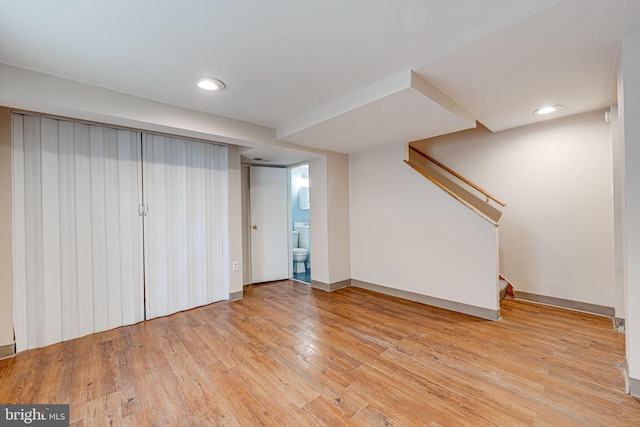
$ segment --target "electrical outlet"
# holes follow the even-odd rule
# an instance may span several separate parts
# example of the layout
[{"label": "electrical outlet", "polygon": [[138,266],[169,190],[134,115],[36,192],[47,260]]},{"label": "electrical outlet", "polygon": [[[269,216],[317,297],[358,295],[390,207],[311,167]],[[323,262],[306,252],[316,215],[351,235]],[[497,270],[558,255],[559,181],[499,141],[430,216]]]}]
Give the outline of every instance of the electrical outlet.
[{"label": "electrical outlet", "polygon": [[239,262],[237,261],[233,261],[232,266],[232,270],[234,271],[238,271],[239,269]]}]

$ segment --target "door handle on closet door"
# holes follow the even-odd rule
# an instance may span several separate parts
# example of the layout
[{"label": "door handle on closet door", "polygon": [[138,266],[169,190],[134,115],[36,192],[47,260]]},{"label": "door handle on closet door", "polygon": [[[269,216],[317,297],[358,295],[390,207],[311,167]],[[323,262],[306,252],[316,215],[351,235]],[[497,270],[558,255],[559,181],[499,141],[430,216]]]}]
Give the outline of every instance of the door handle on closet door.
[{"label": "door handle on closet door", "polygon": [[252,229],[255,230],[259,229],[258,228],[257,225],[253,224],[255,225],[252,225]]},{"label": "door handle on closet door", "polygon": [[147,216],[148,210],[148,205],[143,203],[141,204],[139,204],[138,209],[139,216]]}]

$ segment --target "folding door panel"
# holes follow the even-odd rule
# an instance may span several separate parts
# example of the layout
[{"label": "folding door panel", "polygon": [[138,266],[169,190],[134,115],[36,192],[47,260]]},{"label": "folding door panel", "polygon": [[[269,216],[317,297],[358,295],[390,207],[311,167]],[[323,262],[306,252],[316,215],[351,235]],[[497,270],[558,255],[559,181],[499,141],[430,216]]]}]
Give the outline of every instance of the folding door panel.
[{"label": "folding door panel", "polygon": [[142,245],[142,222],[137,210],[141,199],[140,133],[26,115],[14,114],[13,121],[14,298],[17,351],[39,347],[143,320]]},{"label": "folding door panel", "polygon": [[148,319],[166,315],[228,298],[228,265],[226,249],[227,209],[227,172],[226,147],[217,145],[149,134],[145,136],[143,151],[144,160],[145,238],[146,282],[146,314]]}]

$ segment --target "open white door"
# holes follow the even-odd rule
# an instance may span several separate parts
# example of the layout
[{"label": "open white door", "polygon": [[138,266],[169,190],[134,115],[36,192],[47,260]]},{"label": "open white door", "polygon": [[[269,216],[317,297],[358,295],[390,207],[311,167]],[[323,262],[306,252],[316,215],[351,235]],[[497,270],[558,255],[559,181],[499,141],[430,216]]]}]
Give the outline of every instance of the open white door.
[{"label": "open white door", "polygon": [[258,283],[277,280],[283,280],[289,278],[289,252],[288,248],[289,236],[288,230],[287,169],[282,168],[250,167],[251,241],[251,251],[252,283]]}]

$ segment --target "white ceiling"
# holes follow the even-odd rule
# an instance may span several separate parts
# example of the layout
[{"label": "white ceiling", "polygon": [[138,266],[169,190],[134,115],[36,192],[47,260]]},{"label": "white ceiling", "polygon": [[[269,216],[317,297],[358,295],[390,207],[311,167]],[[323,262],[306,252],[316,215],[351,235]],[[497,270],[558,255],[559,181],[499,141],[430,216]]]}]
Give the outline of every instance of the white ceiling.
[{"label": "white ceiling", "polygon": [[[565,105],[556,117],[608,107],[611,97],[615,59],[621,37],[640,31],[640,0],[326,0],[322,1],[276,0],[215,1],[125,0],[94,2],[83,0],[60,0],[55,2],[0,0],[0,62],[110,89],[164,103],[276,128],[280,140],[314,148],[352,153],[380,143],[421,138],[468,128],[475,118],[494,132],[542,120],[531,112],[545,103]],[[409,86],[381,93],[379,89],[397,77],[411,75],[414,69],[431,91],[421,91]],[[202,92],[193,84],[198,76],[211,76],[224,81],[228,88],[220,93]]]}]

